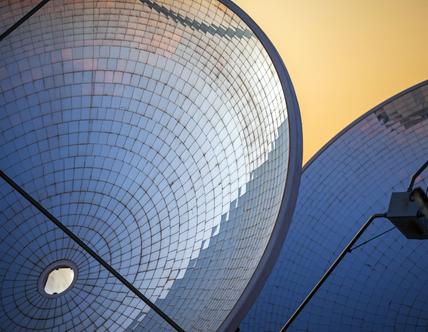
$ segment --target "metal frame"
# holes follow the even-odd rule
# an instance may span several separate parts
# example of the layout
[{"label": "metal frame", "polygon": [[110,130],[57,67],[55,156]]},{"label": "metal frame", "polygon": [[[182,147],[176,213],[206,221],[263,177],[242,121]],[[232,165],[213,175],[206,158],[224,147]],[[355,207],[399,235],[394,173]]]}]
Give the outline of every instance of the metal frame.
[{"label": "metal frame", "polygon": [[415,182],[417,178],[424,170],[428,168],[428,161],[426,161],[413,175],[412,177],[409,185],[407,191],[410,192],[413,190]]},{"label": "metal frame", "polygon": [[[285,332],[291,325],[329,276],[335,269],[345,256],[353,250],[353,246],[368,227],[375,219],[384,218],[390,219],[391,222],[395,224],[390,216],[391,206],[395,201],[391,197],[390,210],[386,213],[378,214],[374,214],[364,223],[356,234],[330,266],[324,274],[293,313],[287,321],[280,331]],[[418,212],[413,210],[414,214],[407,217],[403,217],[407,223],[414,223],[413,218],[417,217],[420,212],[428,219],[428,198],[421,188],[417,188],[413,190],[413,187],[417,177],[428,167],[428,160],[413,174],[408,188],[407,193],[393,193],[393,198],[395,194],[400,194],[400,198],[404,194],[411,192],[410,195],[405,195],[406,200],[416,201],[420,208]],[[388,232],[389,230],[357,246],[355,247],[359,247],[368,242]],[[399,201],[399,206],[401,206],[401,201]],[[401,229],[398,225],[397,228]],[[405,233],[404,235],[409,238]]]}]

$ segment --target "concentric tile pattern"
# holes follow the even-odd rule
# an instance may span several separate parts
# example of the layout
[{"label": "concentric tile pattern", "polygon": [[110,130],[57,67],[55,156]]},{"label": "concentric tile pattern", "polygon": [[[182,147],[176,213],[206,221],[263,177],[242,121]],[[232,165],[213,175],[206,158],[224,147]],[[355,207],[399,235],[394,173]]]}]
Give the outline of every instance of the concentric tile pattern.
[{"label": "concentric tile pattern", "polygon": [[[268,54],[250,29],[230,10],[216,1],[56,0],[50,2],[0,43],[0,168],[31,194],[163,310],[187,330],[206,331],[217,329],[236,303],[251,278],[266,247],[277,218],[285,186],[289,159],[289,127],[287,109],[281,84]],[[0,329],[5,331],[34,330],[43,331],[168,330],[165,323],[5,184],[0,183]],[[56,298],[46,298],[37,291],[37,281],[43,269],[55,260],[69,259],[78,266],[77,281],[71,290]],[[35,4],[30,1],[1,3],[1,26],[4,30]]]},{"label": "concentric tile pattern", "polygon": [[[367,218],[374,213],[386,212],[391,192],[406,190],[411,176],[428,158],[428,80],[417,87],[373,110],[341,134],[306,166],[302,176],[299,197],[293,222],[279,258],[261,294],[240,326],[242,331],[278,331]],[[426,286],[428,275],[428,241],[408,240],[394,228],[384,235],[351,252],[336,269],[291,327],[289,331],[426,331],[428,324],[428,290]],[[375,221],[361,237],[359,244],[392,228],[390,222],[384,219]],[[416,185],[426,188],[428,184],[428,171],[417,179]]]}]

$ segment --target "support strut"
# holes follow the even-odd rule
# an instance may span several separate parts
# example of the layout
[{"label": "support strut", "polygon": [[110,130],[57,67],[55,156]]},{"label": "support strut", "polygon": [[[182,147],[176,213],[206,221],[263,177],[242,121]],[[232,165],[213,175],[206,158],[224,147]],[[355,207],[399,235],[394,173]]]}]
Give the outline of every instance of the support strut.
[{"label": "support strut", "polygon": [[177,331],[184,332],[184,330],[173,320],[152,302],[115,269],[94,251],[66,226],[62,223],[37,201],[21,187],[10,178],[2,171],[0,171],[0,177],[23,197],[32,205],[44,215],[54,224],[59,228],[77,244],[122,283],[133,293],[145,303]]}]

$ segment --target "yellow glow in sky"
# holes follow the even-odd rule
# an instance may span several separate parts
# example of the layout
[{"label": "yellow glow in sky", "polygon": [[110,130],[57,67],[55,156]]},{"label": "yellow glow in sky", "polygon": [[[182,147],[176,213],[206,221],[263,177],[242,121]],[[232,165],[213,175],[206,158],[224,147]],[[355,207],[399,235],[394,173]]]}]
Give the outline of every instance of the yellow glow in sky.
[{"label": "yellow glow in sky", "polygon": [[281,55],[290,74],[298,99],[302,116],[305,162],[336,134],[355,119],[389,97],[407,88],[428,78],[428,0],[257,0],[235,0],[235,2],[255,20],[269,37]]}]

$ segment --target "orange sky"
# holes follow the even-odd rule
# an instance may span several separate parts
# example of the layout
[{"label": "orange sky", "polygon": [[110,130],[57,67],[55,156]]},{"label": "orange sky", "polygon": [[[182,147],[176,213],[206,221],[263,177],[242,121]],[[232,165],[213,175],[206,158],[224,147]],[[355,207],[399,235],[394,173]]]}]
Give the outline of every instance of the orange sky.
[{"label": "orange sky", "polygon": [[339,131],[359,116],[394,94],[428,78],[428,0],[234,0],[262,27],[279,51],[288,69],[296,91],[301,111],[304,135],[304,163],[308,160],[311,156]]}]

